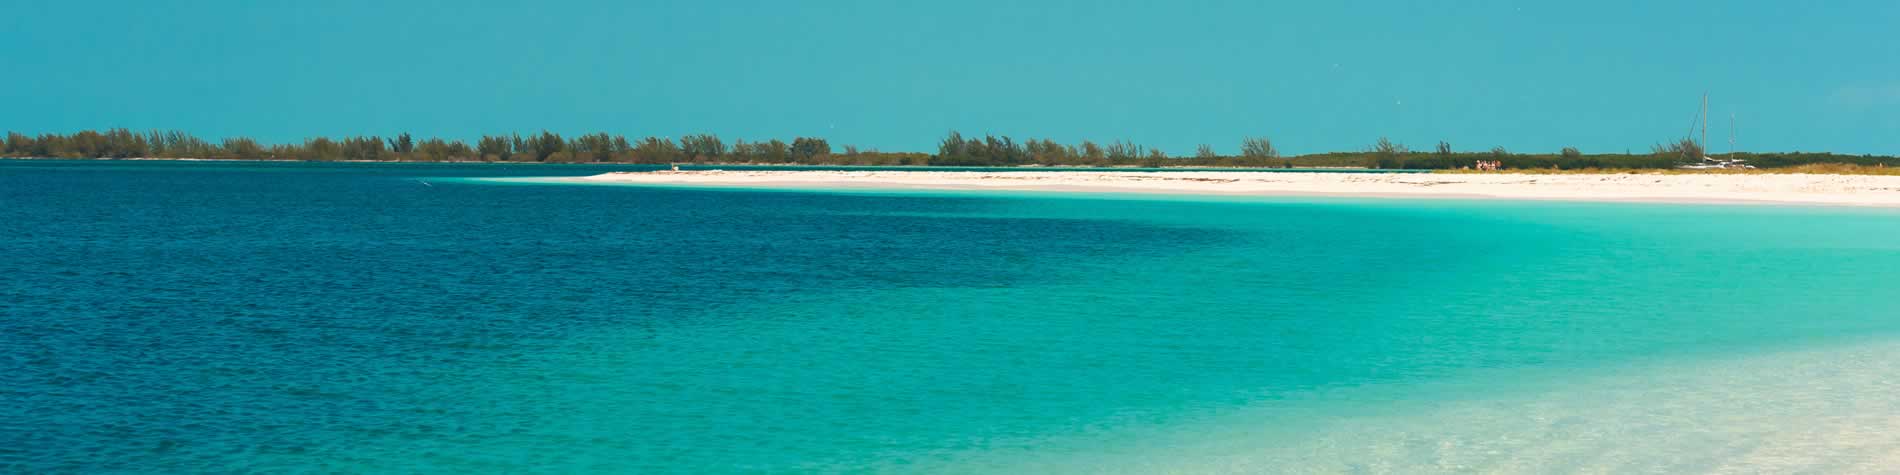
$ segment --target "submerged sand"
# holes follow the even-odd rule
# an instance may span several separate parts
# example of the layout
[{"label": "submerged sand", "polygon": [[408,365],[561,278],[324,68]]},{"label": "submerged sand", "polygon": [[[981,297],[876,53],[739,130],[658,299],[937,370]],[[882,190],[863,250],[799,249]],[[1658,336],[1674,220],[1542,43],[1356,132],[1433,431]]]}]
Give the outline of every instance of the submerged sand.
[{"label": "submerged sand", "polygon": [[710,171],[619,172],[555,180],[594,183],[753,187],[850,188],[1047,191],[1243,195],[1313,195],[1524,199],[1531,200],[1777,203],[1865,206],[1900,206],[1900,176],[1776,174],[1416,174],[1272,172],[1178,172],[1026,171],[1022,172],[767,170]]}]

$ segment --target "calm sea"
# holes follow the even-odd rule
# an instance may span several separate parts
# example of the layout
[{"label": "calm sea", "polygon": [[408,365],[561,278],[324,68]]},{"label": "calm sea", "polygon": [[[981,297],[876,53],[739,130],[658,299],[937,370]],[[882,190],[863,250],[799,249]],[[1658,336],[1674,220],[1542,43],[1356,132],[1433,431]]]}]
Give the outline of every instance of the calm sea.
[{"label": "calm sea", "polygon": [[595,174],[615,168],[566,166],[0,161],[0,472],[935,472],[939,473],[1274,472],[1877,470],[1900,454],[1900,300],[1900,211],[1842,208],[1296,198],[1253,199],[961,192],[823,192],[492,183],[468,178]]}]

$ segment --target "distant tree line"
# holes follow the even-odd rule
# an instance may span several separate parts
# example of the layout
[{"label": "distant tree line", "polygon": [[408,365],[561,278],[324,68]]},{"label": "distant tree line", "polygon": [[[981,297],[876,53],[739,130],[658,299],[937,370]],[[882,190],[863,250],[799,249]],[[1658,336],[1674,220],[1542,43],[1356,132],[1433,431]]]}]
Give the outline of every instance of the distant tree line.
[{"label": "distant tree line", "polygon": [[460,161],[665,164],[670,163],[781,163],[895,165],[926,165],[928,154],[861,151],[854,146],[835,151],[825,138],[797,137],[789,143],[776,139],[754,142],[736,140],[728,145],[724,140],[711,134],[689,135],[679,138],[653,137],[631,140],[624,136],[598,133],[567,137],[551,132],[482,136],[472,146],[464,141],[435,138],[420,139],[406,133],[390,137],[364,136],[335,138],[314,137],[295,144],[263,144],[251,138],[237,137],[211,142],[180,131],[133,132],[122,128],[101,132],[88,130],[67,135],[55,134],[26,135],[13,131],[0,140],[0,156],[46,158],[168,158],[327,161]]},{"label": "distant tree line", "polygon": [[[1396,169],[1453,169],[1471,167],[1476,161],[1499,161],[1504,168],[1533,169],[1629,168],[1634,169],[1669,168],[1701,160],[1702,146],[1689,138],[1650,147],[1648,153],[1586,154],[1571,146],[1549,154],[1513,153],[1499,146],[1484,152],[1459,152],[1443,141],[1430,151],[1417,151],[1382,137],[1363,151],[1281,156],[1269,138],[1252,136],[1241,141],[1239,155],[1219,155],[1211,145],[1199,145],[1192,156],[1176,156],[1130,141],[1059,143],[1048,138],[1018,140],[1006,135],[965,136],[953,130],[940,141],[934,153],[866,151],[854,146],[833,147],[825,138],[810,137],[728,142],[713,134],[632,139],[606,133],[565,136],[552,132],[481,136],[472,146],[462,140],[420,139],[406,133],[394,136],[314,137],[295,144],[264,144],[247,137],[226,138],[213,142],[179,131],[134,132],[123,128],[104,131],[30,135],[10,131],[0,142],[0,156],[35,158],[171,158],[323,161],[455,161],[654,164],[693,163],[919,166],[1274,167],[1354,167]],[[1782,167],[1821,163],[1900,166],[1900,157],[1797,152],[1734,154],[1758,167]]]}]

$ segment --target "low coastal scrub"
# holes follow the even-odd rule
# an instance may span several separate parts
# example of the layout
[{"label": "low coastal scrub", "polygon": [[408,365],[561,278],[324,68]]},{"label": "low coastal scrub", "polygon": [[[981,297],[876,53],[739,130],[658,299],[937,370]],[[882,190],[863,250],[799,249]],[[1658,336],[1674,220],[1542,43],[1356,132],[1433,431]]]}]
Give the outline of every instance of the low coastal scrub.
[{"label": "low coastal scrub", "polygon": [[[1005,135],[966,136],[950,131],[933,153],[862,150],[854,146],[835,147],[825,138],[797,137],[788,142],[780,139],[728,141],[712,134],[632,139],[602,132],[568,137],[552,132],[482,136],[472,144],[460,140],[414,137],[406,133],[393,136],[314,137],[290,144],[266,144],[248,137],[229,137],[214,142],[180,131],[135,132],[125,129],[32,135],[11,132],[0,138],[0,157],[43,158],[167,158],[318,161],[455,161],[531,163],[742,164],[884,166],[1318,168],[1352,168],[1453,170],[1494,167],[1499,171],[1561,171],[1672,170],[1701,156],[1701,147],[1688,138],[1652,147],[1648,153],[1585,154],[1572,147],[1545,154],[1514,153],[1500,147],[1482,152],[1459,152],[1443,141],[1429,151],[1416,151],[1383,137],[1363,151],[1282,156],[1267,137],[1242,139],[1239,155],[1220,155],[1209,145],[1202,145],[1190,156],[1175,155],[1130,141],[1062,143],[1049,139],[1016,139]],[[1722,154],[1723,159],[1739,159],[1764,170],[1795,173],[1887,174],[1900,164],[1900,157],[1797,152]]]}]

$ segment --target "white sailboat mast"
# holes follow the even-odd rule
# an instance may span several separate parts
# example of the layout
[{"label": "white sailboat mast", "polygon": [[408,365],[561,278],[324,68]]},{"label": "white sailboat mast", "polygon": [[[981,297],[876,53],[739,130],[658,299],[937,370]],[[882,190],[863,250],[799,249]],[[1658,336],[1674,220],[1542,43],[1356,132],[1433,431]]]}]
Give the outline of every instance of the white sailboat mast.
[{"label": "white sailboat mast", "polygon": [[1701,134],[1702,154],[1705,158],[1707,155],[1707,142],[1708,102],[1708,95],[1706,91],[1702,99],[1702,109],[1701,113],[1702,121],[1702,130]]}]

